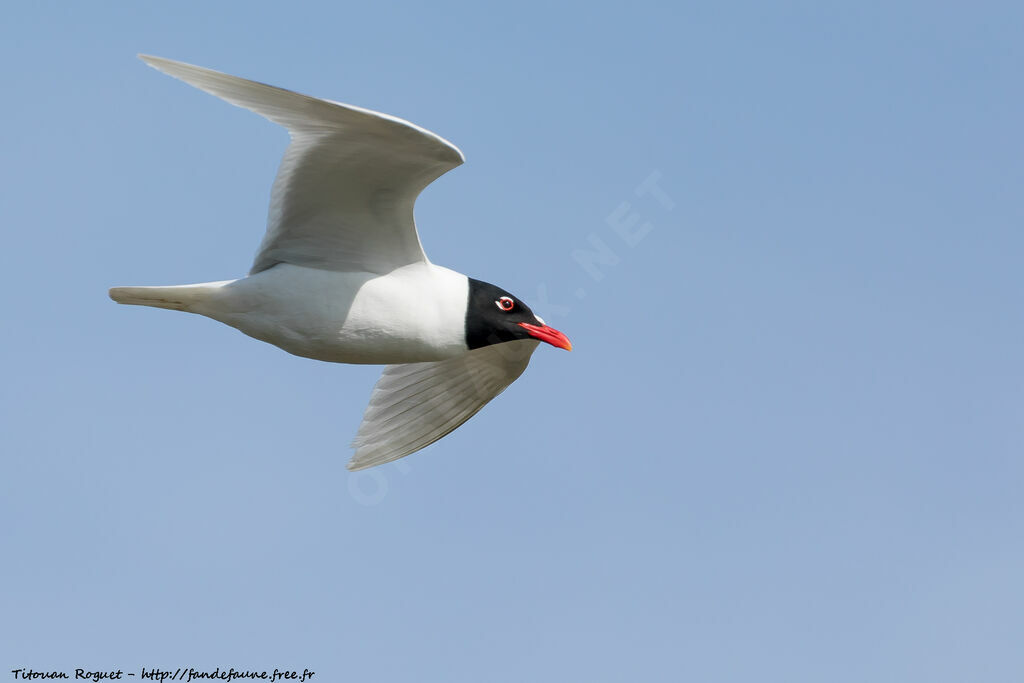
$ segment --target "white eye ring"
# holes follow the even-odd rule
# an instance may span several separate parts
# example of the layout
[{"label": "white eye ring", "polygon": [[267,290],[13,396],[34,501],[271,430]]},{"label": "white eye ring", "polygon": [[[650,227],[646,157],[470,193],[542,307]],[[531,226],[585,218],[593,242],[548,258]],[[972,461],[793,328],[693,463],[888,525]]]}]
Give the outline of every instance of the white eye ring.
[{"label": "white eye ring", "polygon": [[499,309],[505,312],[509,312],[513,310],[514,306],[514,302],[511,298],[506,296],[502,296],[497,300],[495,302]]}]

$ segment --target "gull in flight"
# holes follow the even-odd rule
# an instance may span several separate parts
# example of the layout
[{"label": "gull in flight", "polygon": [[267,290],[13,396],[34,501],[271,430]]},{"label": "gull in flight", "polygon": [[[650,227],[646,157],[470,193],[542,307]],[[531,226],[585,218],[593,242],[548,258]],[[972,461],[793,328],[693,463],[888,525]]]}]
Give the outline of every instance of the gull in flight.
[{"label": "gull in flight", "polygon": [[304,95],[192,65],[150,56],[141,57],[149,66],[284,126],[292,136],[272,188],[266,232],[248,276],[239,279],[177,286],[111,288],[110,297],[118,303],[164,308],[204,315],[296,355],[329,362],[387,365],[376,385],[352,445],[355,452],[347,467],[355,471],[395,460],[430,445],[461,425],[520,376],[540,341],[571,351],[569,338],[548,325],[521,300],[501,288],[431,263],[422,249],[413,218],[414,200],[429,183],[465,161],[461,151],[443,138],[397,117]]}]

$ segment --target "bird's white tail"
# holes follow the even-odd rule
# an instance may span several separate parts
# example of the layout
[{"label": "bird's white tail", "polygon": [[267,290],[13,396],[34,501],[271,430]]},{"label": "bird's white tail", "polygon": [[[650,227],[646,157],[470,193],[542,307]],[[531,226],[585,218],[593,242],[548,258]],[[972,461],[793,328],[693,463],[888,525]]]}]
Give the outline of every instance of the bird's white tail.
[{"label": "bird's white tail", "polygon": [[218,282],[187,285],[165,286],[116,287],[109,289],[109,297],[119,304],[138,305],[190,312],[197,312],[195,307],[207,300],[212,291],[220,288],[225,282]]}]

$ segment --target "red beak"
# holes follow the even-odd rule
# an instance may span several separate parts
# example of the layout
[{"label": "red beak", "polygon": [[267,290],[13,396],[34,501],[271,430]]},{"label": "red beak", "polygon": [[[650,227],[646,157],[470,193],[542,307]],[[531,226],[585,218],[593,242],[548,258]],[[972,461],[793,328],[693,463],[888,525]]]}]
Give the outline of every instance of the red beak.
[{"label": "red beak", "polygon": [[559,331],[546,325],[533,325],[525,322],[517,323],[526,330],[533,337],[557,347],[570,351],[572,350],[572,344],[566,335]]}]

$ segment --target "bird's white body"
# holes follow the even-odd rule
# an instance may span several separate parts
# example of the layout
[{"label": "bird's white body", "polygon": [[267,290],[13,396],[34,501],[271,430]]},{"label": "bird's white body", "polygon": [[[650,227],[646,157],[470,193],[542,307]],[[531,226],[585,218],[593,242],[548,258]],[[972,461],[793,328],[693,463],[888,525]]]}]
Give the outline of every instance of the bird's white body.
[{"label": "bird's white body", "polygon": [[259,340],[278,346],[289,353],[322,361],[359,364],[393,364],[443,360],[467,352],[464,334],[465,302],[468,295],[468,277],[431,263],[409,264],[384,275],[374,273],[330,271],[283,263],[240,280],[176,287],[131,289],[163,292],[170,302],[182,301],[182,305],[173,307],[213,318]]}]

